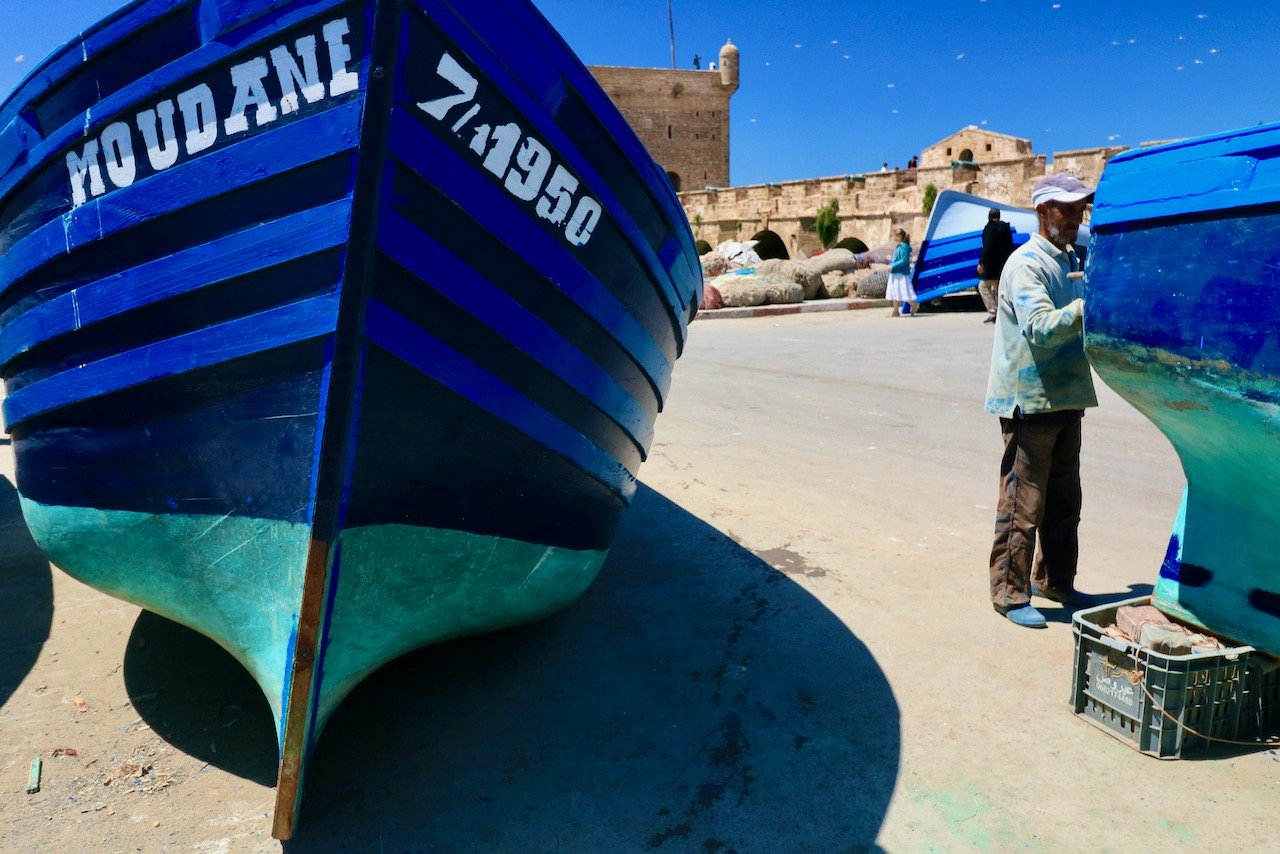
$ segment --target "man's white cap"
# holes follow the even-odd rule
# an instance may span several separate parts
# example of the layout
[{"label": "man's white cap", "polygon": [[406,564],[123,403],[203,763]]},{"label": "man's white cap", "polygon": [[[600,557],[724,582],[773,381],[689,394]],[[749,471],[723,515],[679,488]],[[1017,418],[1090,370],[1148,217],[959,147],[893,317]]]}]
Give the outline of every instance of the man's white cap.
[{"label": "man's white cap", "polygon": [[1050,202],[1072,203],[1085,199],[1090,200],[1095,192],[1075,177],[1065,173],[1058,173],[1044,176],[1035,184],[1031,196],[1031,202],[1033,209],[1043,203]]}]

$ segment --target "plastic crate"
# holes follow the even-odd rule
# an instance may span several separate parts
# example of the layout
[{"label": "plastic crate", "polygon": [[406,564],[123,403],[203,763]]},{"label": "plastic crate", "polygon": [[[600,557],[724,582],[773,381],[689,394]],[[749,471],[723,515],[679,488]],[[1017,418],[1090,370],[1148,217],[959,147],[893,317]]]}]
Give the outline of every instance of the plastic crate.
[{"label": "plastic crate", "polygon": [[1115,624],[1116,611],[1122,606],[1150,604],[1150,597],[1141,597],[1077,612],[1073,617],[1075,664],[1071,702],[1073,712],[1145,754],[1170,760],[1213,743],[1207,738],[1237,740],[1255,735],[1262,722],[1261,707],[1274,708],[1276,702],[1266,703],[1265,692],[1270,689],[1259,672],[1250,672],[1250,661],[1255,651],[1247,645],[1210,653],[1177,656],[1164,654],[1104,635],[1104,629]]},{"label": "plastic crate", "polygon": [[1249,726],[1250,733],[1266,738],[1280,736],[1280,659],[1257,653],[1250,657],[1249,680],[1245,695],[1245,709],[1242,727]]}]

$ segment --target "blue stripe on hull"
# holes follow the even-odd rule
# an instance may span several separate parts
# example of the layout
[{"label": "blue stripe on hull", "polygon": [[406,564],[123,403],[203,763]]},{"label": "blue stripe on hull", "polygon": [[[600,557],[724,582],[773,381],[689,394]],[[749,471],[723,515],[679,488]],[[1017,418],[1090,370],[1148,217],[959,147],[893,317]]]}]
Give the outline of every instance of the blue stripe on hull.
[{"label": "blue stripe on hull", "polygon": [[[476,318],[446,300],[431,286],[439,277],[423,281],[402,268],[382,261],[378,267],[373,299],[522,395],[600,447],[634,474],[642,459],[642,449],[636,439],[619,425],[602,406],[611,399],[595,400],[590,393],[600,390],[579,379],[583,372],[590,381],[605,373],[572,348],[554,339],[538,342],[539,349],[525,351],[519,346],[539,330],[534,326],[520,326],[512,339],[485,324],[486,319],[502,324],[502,316],[494,317],[495,312]],[[640,415],[635,423],[650,436],[652,421]]]},{"label": "blue stripe on hull", "polygon": [[[419,316],[441,328],[461,326],[475,330],[476,341],[466,348],[481,354],[498,348],[515,349],[519,357],[506,359],[507,363],[534,362],[573,391],[573,407],[589,411],[596,407],[612,419],[641,453],[646,452],[652,437],[655,398],[645,393],[645,398],[653,404],[647,410],[614,379],[608,368],[630,360],[620,348],[606,354],[605,366],[600,365],[559,333],[552,323],[544,322],[496,285],[480,276],[445,248],[388,211],[380,235],[380,244],[387,246],[386,253],[410,274],[411,281],[396,294],[386,285],[392,277],[379,275],[375,282],[375,295],[385,303],[430,299],[433,305],[423,309]],[[461,319],[463,311],[474,322],[453,324],[437,317],[445,314]],[[447,299],[455,308],[441,307],[441,298]]]},{"label": "blue stripe on hull", "polygon": [[[356,446],[344,520],[345,527],[398,522],[438,528],[451,528],[541,544],[580,549],[604,549],[608,544],[628,500],[614,486],[571,461],[571,454],[558,453],[526,432],[548,421],[544,414],[533,424],[511,423],[470,398],[482,390],[498,388],[481,381],[458,392],[412,365],[377,348],[368,349],[365,376],[357,422]],[[607,474],[613,465],[596,449]]]},{"label": "blue stripe on hull", "polygon": [[[15,281],[33,273],[50,260],[139,225],[139,210],[147,211],[147,221],[187,209],[228,190],[246,187],[357,146],[361,103],[338,106],[316,116],[283,127],[273,133],[254,137],[89,201],[61,217],[30,230],[30,219],[0,233],[0,250],[6,257],[0,276],[0,297],[8,301],[7,291]],[[65,193],[67,167],[54,162],[51,167],[56,183],[50,192]],[[243,176],[234,182],[226,180],[228,175]]]},{"label": "blue stripe on hull", "polygon": [[[666,316],[677,339],[682,343],[684,315],[688,308],[687,298],[679,293],[657,254],[670,230],[668,219],[656,216],[650,196],[636,183],[635,166],[618,158],[603,160],[615,146],[613,140],[598,132],[599,120],[588,113],[577,120],[557,125],[546,112],[543,99],[529,97],[519,81],[508,69],[514,63],[529,67],[546,63],[532,48],[534,43],[523,39],[511,40],[515,28],[493,28],[492,36],[503,41],[495,44],[478,37],[471,23],[458,20],[450,7],[438,0],[414,0],[429,15],[408,15],[405,50],[406,66],[399,77],[406,89],[433,77],[436,62],[444,50],[459,50],[477,65],[481,78],[480,99],[490,117],[501,98],[511,105],[505,109],[543,138],[603,203],[607,214],[600,226],[616,230],[630,248],[625,257],[630,264],[638,262],[640,278],[651,279],[666,306]],[[596,163],[605,163],[608,170],[601,174],[584,152],[597,146]],[[412,90],[400,101],[406,108],[422,99]],[[647,238],[633,218],[638,213],[653,231]],[[493,97],[485,96],[487,80],[498,91]],[[627,192],[626,202],[616,197],[619,190]],[[593,237],[591,248],[601,252],[599,244]]]},{"label": "blue stripe on hull", "polygon": [[[521,250],[545,248],[546,236],[515,219],[486,228],[470,218],[457,215],[448,177],[440,188],[434,188],[404,168],[392,168],[385,195],[384,229],[395,229],[401,221],[445,247],[474,271],[538,317],[611,374],[617,383],[653,417],[658,410],[670,380],[670,366],[650,336],[622,304],[576,263],[554,264],[548,269],[534,266],[530,259],[547,256]],[[404,230],[381,234],[378,247],[402,266],[419,272],[420,236],[406,240]],[[524,236],[533,238],[534,243],[525,243]]]},{"label": "blue stripe on hull", "polygon": [[515,427],[555,453],[571,461],[624,500],[628,500],[635,490],[635,476],[612,457],[514,388],[376,301],[372,301],[367,309],[369,341],[390,353],[504,422]]},{"label": "blue stripe on hull", "polygon": [[1100,180],[1092,218],[1098,231],[1126,231],[1138,223],[1160,226],[1184,218],[1234,216],[1249,216],[1249,208],[1273,206],[1280,200],[1280,124],[1270,124],[1123,152],[1111,159]]},{"label": "blue stripe on hull", "polygon": [[350,204],[349,198],[308,210],[273,223],[262,224],[97,281],[45,302],[17,317],[0,330],[0,365],[35,346],[129,312],[203,288],[207,288],[343,244],[347,235]]},{"label": "blue stripe on hull", "polygon": [[245,357],[260,352],[331,334],[336,322],[337,300],[331,295],[325,295],[231,321],[100,360],[77,371],[67,371],[12,393],[6,397],[3,406],[6,426],[11,428],[39,415],[92,398]]},{"label": "blue stripe on hull", "polygon": [[163,514],[229,514],[305,522],[310,520],[310,495],[317,441],[317,414],[324,386],[325,342],[312,342],[97,399],[27,423],[14,431],[17,485],[23,495],[43,504]]},{"label": "blue stripe on hull", "polygon": [[[582,305],[604,328],[624,342],[649,373],[660,394],[664,394],[669,386],[670,369],[676,357],[675,339],[655,308],[656,296],[647,280],[622,277],[604,260],[602,270],[610,275],[602,282],[577,258],[569,254],[557,239],[519,210],[509,196],[478,174],[474,167],[404,112],[396,111],[392,117],[392,155],[407,165],[428,169],[418,177],[456,202],[461,201],[471,215],[486,214],[480,224],[516,254],[525,259]],[[411,201],[419,192],[399,180],[394,186]]]}]

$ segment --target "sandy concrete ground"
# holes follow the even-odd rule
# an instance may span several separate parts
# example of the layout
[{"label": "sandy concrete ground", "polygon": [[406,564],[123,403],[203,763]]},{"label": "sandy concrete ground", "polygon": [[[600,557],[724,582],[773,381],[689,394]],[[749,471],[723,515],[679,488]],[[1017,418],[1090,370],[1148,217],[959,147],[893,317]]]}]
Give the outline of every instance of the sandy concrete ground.
[{"label": "sandy concrete ground", "polygon": [[[996,421],[980,411],[992,330],[973,312],[888,320],[880,310],[696,323],[635,502],[599,580],[573,609],[536,625],[426,650],[390,664],[349,697],[328,726],[311,767],[299,834],[285,851],[701,852],[1034,850],[1057,851],[1258,851],[1274,844],[1280,789],[1280,755],[1274,749],[1163,762],[1139,754],[1068,713],[1073,641],[1067,612],[1049,607],[1047,631],[1018,629],[991,612],[985,589],[999,442]],[[20,519],[6,447],[0,485],[0,851],[279,851],[269,834],[275,754],[267,704],[234,660],[194,633],[82,586],[43,562]],[[1081,588],[1118,598],[1150,591],[1182,486],[1176,457],[1153,426],[1103,388],[1101,405],[1085,421]],[[43,789],[25,794],[29,764],[37,753],[44,758]]]}]

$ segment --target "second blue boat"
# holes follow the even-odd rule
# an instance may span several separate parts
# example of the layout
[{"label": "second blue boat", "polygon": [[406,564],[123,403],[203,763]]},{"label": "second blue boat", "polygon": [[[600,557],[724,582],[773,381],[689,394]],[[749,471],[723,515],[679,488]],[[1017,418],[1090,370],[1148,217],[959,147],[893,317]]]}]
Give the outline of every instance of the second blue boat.
[{"label": "second blue boat", "polygon": [[1090,360],[1103,379],[1155,423],[1177,450],[1188,484],[1152,597],[1159,607],[1237,641],[1280,655],[1280,465],[1280,178],[1280,125],[1270,125],[1123,153],[1108,162],[1097,191],[1093,216],[1094,236],[1086,272],[1086,345]]}]

